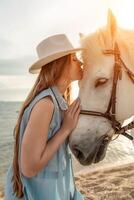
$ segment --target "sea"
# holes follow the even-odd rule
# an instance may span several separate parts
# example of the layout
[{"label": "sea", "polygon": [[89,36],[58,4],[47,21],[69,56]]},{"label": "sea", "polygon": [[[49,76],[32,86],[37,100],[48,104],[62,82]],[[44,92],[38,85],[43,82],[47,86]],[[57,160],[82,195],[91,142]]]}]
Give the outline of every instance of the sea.
[{"label": "sea", "polygon": [[[0,190],[3,190],[5,183],[6,173],[9,166],[12,162],[13,154],[13,147],[14,143],[13,130],[15,126],[18,115],[18,113],[23,103],[22,101],[16,101],[18,102],[10,101],[0,101]],[[110,143],[107,152],[105,159],[99,163],[94,165],[97,166],[101,165],[102,166],[108,164],[115,164],[133,162],[134,160],[134,144],[129,140],[123,136],[119,136],[118,139]],[[90,166],[85,167],[81,165],[76,161],[74,157],[73,158],[73,163],[74,171],[77,172],[88,168],[91,169],[92,165]]]}]

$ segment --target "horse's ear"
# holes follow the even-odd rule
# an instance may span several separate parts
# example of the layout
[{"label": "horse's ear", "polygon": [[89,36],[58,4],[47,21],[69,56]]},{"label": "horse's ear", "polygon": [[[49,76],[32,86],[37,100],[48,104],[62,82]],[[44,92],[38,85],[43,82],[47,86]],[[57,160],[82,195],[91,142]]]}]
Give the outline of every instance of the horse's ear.
[{"label": "horse's ear", "polygon": [[83,33],[79,33],[79,37],[81,38],[85,36],[84,35]]},{"label": "horse's ear", "polygon": [[107,23],[107,27],[109,38],[111,42],[113,41],[114,42],[116,34],[117,28],[117,24],[116,19],[111,10],[111,9],[108,10]]}]

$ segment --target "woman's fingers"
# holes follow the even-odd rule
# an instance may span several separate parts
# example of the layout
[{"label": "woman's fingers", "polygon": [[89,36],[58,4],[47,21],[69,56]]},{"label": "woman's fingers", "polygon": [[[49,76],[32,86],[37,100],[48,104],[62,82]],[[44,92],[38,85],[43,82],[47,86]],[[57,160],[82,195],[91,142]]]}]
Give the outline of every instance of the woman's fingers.
[{"label": "woman's fingers", "polygon": [[80,101],[78,97],[77,99],[73,101],[73,102],[69,107],[67,111],[70,112],[72,112],[73,109],[77,103],[78,102]]},{"label": "woman's fingers", "polygon": [[78,109],[79,107],[80,109],[80,101],[78,101],[74,106],[72,109],[72,112],[71,110],[72,115],[76,115],[75,114]]},{"label": "woman's fingers", "polygon": [[79,106],[75,113],[76,117],[79,116],[81,109],[81,105],[79,105]]},{"label": "woman's fingers", "polygon": [[80,112],[81,107],[80,104],[80,100],[76,99],[69,107],[65,112],[64,119],[62,125],[63,127],[71,130],[71,131],[76,127],[78,120]]},{"label": "woman's fingers", "polygon": [[80,106],[79,106],[75,113],[73,118],[74,118],[76,124],[75,127],[76,127],[79,117],[80,111]]}]

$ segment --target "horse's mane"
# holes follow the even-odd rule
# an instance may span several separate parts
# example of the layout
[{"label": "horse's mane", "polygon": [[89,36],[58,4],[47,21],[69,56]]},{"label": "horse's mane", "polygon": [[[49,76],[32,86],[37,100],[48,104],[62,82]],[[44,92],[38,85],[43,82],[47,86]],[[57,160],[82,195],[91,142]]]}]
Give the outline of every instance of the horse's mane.
[{"label": "horse's mane", "polygon": [[[109,49],[113,48],[113,40],[112,42],[109,36],[108,38],[108,32],[106,28],[107,27],[105,27],[98,29],[96,32],[91,34],[82,36],[81,41],[82,47],[86,48],[89,53],[82,53],[83,59],[85,56],[85,59],[92,60],[93,56],[96,60],[99,56],[99,58],[102,56],[102,50]],[[119,45],[119,47],[124,49],[132,66],[134,67],[134,30],[128,30],[120,28],[118,28],[116,32],[115,40]],[[88,58],[87,57],[88,54]],[[100,55],[101,53],[101,56]]]}]

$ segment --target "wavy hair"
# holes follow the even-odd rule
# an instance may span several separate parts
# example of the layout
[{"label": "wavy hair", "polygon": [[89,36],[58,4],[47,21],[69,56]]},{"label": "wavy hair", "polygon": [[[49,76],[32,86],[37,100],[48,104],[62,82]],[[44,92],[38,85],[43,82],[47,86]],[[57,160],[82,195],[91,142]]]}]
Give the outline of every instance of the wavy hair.
[{"label": "wavy hair", "polygon": [[[38,76],[32,88],[27,97],[23,103],[22,107],[19,112],[16,124],[13,131],[14,141],[15,139],[14,145],[13,164],[13,174],[12,178],[13,186],[13,190],[16,195],[18,198],[22,198],[24,196],[23,189],[23,185],[21,181],[20,175],[19,162],[19,145],[20,127],[21,121],[24,111],[29,105],[31,101],[35,98],[35,96],[43,90],[54,85],[58,80],[61,76],[64,70],[64,66],[69,63],[70,63],[71,58],[70,54],[68,55],[67,55],[51,62],[42,67]],[[64,94],[64,97],[70,105],[70,99],[71,87],[71,83]]]}]

